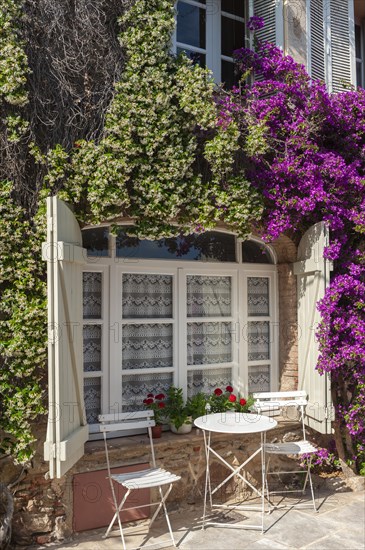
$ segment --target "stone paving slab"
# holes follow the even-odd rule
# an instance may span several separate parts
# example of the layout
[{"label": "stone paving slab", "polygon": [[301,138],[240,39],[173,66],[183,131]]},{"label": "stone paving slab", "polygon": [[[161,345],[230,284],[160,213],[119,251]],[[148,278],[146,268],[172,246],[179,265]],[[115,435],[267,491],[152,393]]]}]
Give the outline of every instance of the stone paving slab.
[{"label": "stone paving slab", "polygon": [[[252,530],[209,526],[202,530],[201,525],[201,510],[198,506],[194,509],[184,509],[170,514],[171,521],[176,542],[181,550],[276,550],[365,550],[365,492],[357,492],[337,493],[317,495],[318,514],[311,509],[288,508],[276,510],[265,516],[265,534]],[[87,550],[120,550],[122,546],[118,529],[114,531],[108,539],[101,539],[105,529],[74,534],[73,539],[64,543],[33,547],[40,549],[52,547],[56,550],[70,549]],[[161,517],[154,525],[147,537],[148,522],[144,522],[132,528],[132,535],[127,538],[127,548],[152,543],[164,544],[165,548],[171,549],[165,520]],[[259,514],[252,512],[244,512],[244,519],[235,511],[224,512],[226,521],[234,525],[242,525],[259,521]]]}]

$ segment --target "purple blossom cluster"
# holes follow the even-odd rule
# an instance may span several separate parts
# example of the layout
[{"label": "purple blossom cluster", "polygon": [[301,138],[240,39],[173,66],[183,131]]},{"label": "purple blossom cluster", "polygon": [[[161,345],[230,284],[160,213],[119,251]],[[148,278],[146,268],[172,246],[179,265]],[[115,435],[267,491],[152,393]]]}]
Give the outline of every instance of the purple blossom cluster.
[{"label": "purple blossom cluster", "polygon": [[[331,372],[333,384],[345,387],[349,398],[336,409],[338,414],[355,441],[360,456],[364,458],[365,438],[365,189],[365,89],[352,90],[330,95],[322,82],[311,80],[304,68],[271,43],[258,42],[255,51],[245,48],[235,51],[235,59],[242,73],[252,73],[261,78],[252,85],[233,90],[231,96],[221,103],[220,123],[235,119],[240,126],[243,148],[247,156],[247,173],[251,182],[264,196],[266,203],[264,218],[264,239],[273,240],[286,231],[300,235],[309,226],[319,221],[325,221],[330,231],[330,244],[325,251],[326,258],[334,262],[333,276],[324,298],[318,305],[322,320],[317,333],[321,353],[317,366],[320,373]],[[251,148],[246,145],[250,139]]]}]

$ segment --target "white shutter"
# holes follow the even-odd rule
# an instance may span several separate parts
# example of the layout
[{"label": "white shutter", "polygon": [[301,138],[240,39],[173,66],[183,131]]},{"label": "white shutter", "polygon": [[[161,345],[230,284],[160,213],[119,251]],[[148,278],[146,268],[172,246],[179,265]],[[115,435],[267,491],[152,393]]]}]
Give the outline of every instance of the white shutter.
[{"label": "white shutter", "polygon": [[323,256],[324,247],[328,244],[328,233],[324,223],[320,222],[311,227],[302,237],[298,250],[298,260],[294,265],[294,272],[297,276],[298,300],[298,390],[307,390],[309,402],[307,408],[307,424],[321,433],[331,433],[331,407],[330,382],[327,374],[320,375],[316,369],[318,354],[318,343],[315,335],[320,319],[320,314],[317,309],[316,304],[324,295],[326,287],[329,283],[329,276],[330,264]]},{"label": "white shutter", "polygon": [[43,258],[47,263],[49,343],[48,342],[49,410],[47,436],[44,448],[45,460],[49,461],[50,477],[61,477],[84,454],[84,444],[88,437],[88,428],[85,417],[83,398],[82,371],[82,268],[87,253],[81,246],[82,241],[80,229],[76,219],[68,206],[56,197],[48,197],[47,202],[47,241],[43,246]]},{"label": "white shutter", "polygon": [[329,92],[336,92],[344,90],[351,84],[356,84],[355,42],[354,31],[354,21],[353,0],[309,0],[307,17],[308,25],[308,70],[312,78],[326,80]]},{"label": "white shutter", "polygon": [[263,17],[265,24],[264,28],[256,31],[256,35],[259,40],[268,41],[275,44],[282,49],[284,48],[284,37],[283,6],[283,0],[250,0],[250,16],[254,15]]},{"label": "white shutter", "polygon": [[324,81],[327,79],[326,70],[326,61],[325,50],[326,46],[325,35],[325,25],[324,0],[308,0],[307,22],[308,66],[308,72],[313,79],[318,79]]}]

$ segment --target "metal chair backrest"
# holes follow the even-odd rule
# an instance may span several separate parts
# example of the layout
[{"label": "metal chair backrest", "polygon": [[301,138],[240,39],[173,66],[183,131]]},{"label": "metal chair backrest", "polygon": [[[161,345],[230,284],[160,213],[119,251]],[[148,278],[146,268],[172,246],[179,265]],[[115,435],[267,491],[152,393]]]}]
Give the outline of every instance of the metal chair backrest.
[{"label": "metal chair backrest", "polygon": [[289,407],[294,407],[300,411],[300,417],[302,425],[303,439],[306,440],[306,434],[304,421],[305,413],[305,409],[308,402],[306,390],[298,390],[296,391],[270,392],[262,392],[253,394],[255,409],[260,413],[268,413],[275,414],[275,412],[280,411]]},{"label": "metal chair backrest", "polygon": [[151,461],[154,468],[156,467],[156,463],[151,428],[155,426],[154,413],[151,409],[145,411],[141,411],[122,413],[115,413],[100,415],[99,414],[100,430],[103,433],[107,465],[109,479],[111,475],[107,438],[107,434],[111,434],[115,433],[116,437],[121,431],[125,432],[130,430],[135,431],[136,429],[147,428],[147,430],[150,442],[151,454]]}]

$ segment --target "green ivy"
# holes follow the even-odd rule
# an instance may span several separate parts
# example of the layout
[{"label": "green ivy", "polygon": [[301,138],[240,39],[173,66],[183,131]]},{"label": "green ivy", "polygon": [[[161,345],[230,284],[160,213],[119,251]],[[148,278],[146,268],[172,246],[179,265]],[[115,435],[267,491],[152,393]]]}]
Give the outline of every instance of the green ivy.
[{"label": "green ivy", "polygon": [[43,391],[41,386],[46,358],[47,321],[46,306],[46,287],[43,267],[40,256],[40,246],[44,236],[44,230],[31,225],[24,210],[15,204],[11,197],[12,184],[6,181],[1,183],[0,196],[0,286],[2,292],[0,310],[0,353],[3,363],[0,372],[1,416],[0,427],[9,435],[1,441],[1,451],[13,455],[17,462],[23,463],[30,459],[33,453],[32,444],[34,440],[31,428],[31,423],[37,415],[44,412],[42,401]]}]

